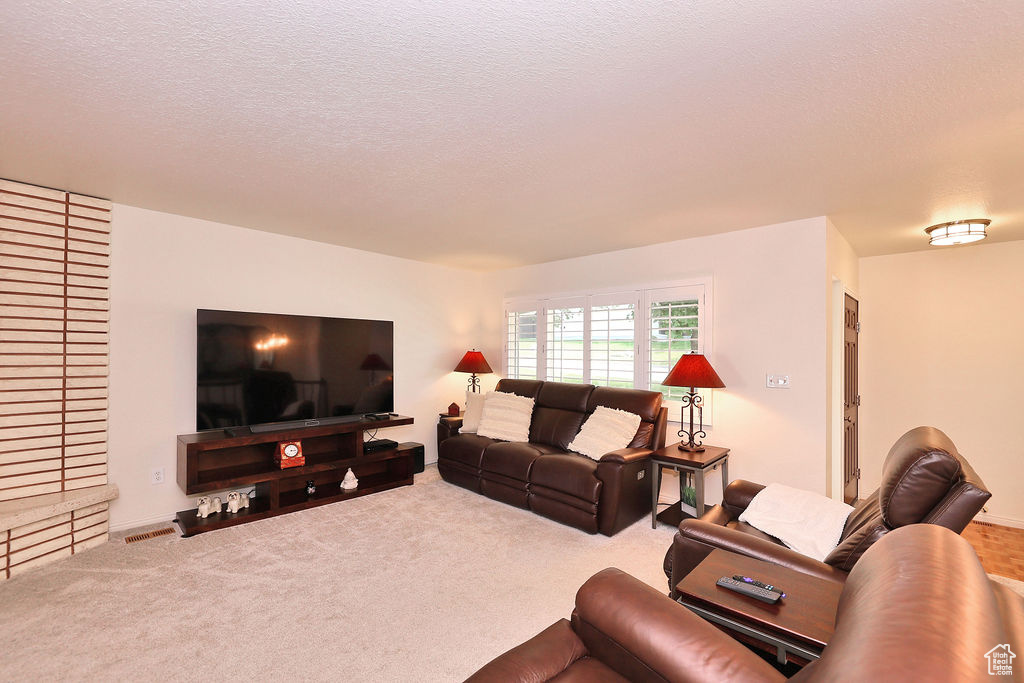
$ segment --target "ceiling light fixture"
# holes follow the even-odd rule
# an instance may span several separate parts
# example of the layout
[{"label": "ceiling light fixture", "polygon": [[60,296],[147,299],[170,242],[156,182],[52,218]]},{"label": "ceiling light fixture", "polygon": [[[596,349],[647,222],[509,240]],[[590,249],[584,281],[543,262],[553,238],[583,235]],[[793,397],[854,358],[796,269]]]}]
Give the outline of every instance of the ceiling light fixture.
[{"label": "ceiling light fixture", "polygon": [[929,244],[939,246],[966,244],[984,239],[987,235],[985,230],[991,221],[987,219],[968,219],[942,223],[926,228],[925,232],[929,235]]}]

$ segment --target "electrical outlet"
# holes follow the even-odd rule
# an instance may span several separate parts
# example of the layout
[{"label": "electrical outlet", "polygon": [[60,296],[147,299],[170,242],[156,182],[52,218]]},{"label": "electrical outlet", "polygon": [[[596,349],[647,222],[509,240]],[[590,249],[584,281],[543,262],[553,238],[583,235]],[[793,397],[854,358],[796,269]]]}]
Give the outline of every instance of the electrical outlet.
[{"label": "electrical outlet", "polygon": [[165,472],[164,468],[154,468],[151,472],[151,484],[154,485],[163,484],[165,480]]},{"label": "electrical outlet", "polygon": [[791,383],[789,375],[778,375],[768,374],[766,377],[766,386],[769,388],[783,388],[787,389],[790,388]]}]

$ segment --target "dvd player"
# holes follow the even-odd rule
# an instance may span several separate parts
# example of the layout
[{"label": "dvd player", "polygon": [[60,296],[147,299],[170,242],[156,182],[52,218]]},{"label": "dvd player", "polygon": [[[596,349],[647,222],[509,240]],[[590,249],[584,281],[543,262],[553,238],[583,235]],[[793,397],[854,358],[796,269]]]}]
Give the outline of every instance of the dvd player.
[{"label": "dvd player", "polygon": [[368,453],[395,448],[398,446],[398,442],[388,439],[376,439],[369,441],[364,441],[363,448],[364,453]]}]

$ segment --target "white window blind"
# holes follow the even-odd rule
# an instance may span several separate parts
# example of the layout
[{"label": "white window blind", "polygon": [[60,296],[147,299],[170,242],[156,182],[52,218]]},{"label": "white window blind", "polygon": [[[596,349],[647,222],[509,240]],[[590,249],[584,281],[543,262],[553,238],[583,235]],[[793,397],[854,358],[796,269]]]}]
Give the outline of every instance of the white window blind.
[{"label": "white window blind", "polygon": [[506,367],[505,376],[512,379],[538,379],[539,350],[538,343],[538,308],[530,310],[506,310]]},{"label": "white window blind", "polygon": [[613,297],[592,297],[590,308],[589,363],[590,373],[589,382],[596,385],[633,388],[635,383],[637,355],[637,338],[636,331],[637,303],[636,299],[626,301]]},{"label": "white window blind", "polygon": [[584,297],[578,299],[550,301],[545,309],[546,324],[544,348],[546,373],[545,379],[562,382],[583,382],[585,377],[585,329],[586,305]]}]

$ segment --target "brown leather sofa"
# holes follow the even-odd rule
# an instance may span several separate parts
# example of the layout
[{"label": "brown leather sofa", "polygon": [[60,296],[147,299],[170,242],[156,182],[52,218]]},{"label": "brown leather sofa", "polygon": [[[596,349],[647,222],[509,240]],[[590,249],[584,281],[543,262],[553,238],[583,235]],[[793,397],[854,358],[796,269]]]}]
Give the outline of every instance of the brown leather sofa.
[{"label": "brown leather sofa", "polygon": [[[870,548],[849,574],[839,601],[834,632],[820,659],[799,670],[790,681],[893,681],[966,682],[991,680],[985,654],[1004,643],[1016,654],[1024,649],[1024,599],[1005,586],[989,581],[970,543],[941,526],[917,524],[892,531]],[[736,641],[653,588],[616,569],[605,569],[588,580],[578,592],[571,621],[561,620],[528,641],[493,660],[468,679],[471,683],[560,681],[777,682],[787,680],[779,671]]]},{"label": "brown leather sofa", "polygon": [[[438,471],[446,481],[588,532],[613,535],[650,512],[649,458],[651,451],[665,445],[667,415],[659,392],[602,387],[586,384],[501,379],[495,390],[535,398],[528,443],[503,442],[474,434],[459,434],[453,420],[442,420],[438,426],[439,451]],[[629,447],[606,454],[598,461],[566,451],[585,420],[599,405],[639,414],[642,421]]]},{"label": "brown leather sofa", "polygon": [[721,548],[802,571],[816,576],[842,581],[868,548],[895,528],[917,523],[935,524],[960,533],[991,496],[981,479],[944,433],[934,427],[918,427],[907,432],[893,446],[885,459],[880,488],[858,503],[848,519],[839,544],[822,563],[787,548],[780,541],[737,519],[751,500],[764,486],[743,480],[734,480],[725,489],[722,504],[711,508],[700,519],[683,520],[666,556],[665,569],[672,597],[676,597],[675,586],[715,548]]}]

